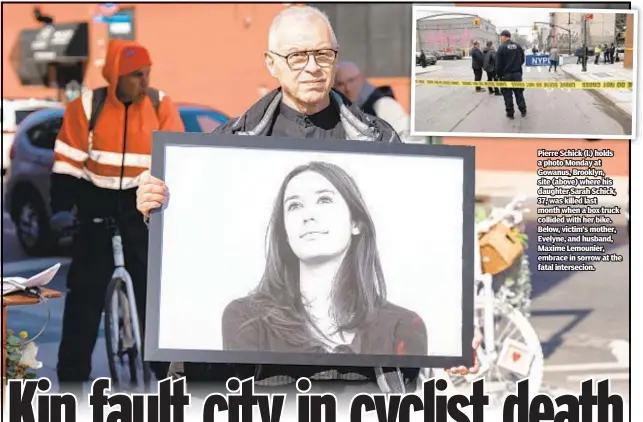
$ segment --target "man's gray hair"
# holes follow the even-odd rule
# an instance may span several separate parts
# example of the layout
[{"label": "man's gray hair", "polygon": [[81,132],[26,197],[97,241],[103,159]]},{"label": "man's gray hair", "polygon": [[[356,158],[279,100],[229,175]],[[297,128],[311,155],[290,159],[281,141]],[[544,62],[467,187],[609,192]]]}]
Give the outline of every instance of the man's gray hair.
[{"label": "man's gray hair", "polygon": [[283,21],[293,18],[299,21],[309,21],[315,19],[322,19],[327,25],[330,31],[333,48],[337,48],[338,44],[337,39],[329,19],[327,15],[324,12],[317,8],[312,6],[289,6],[275,16],[269,29],[268,40],[268,49],[272,51],[276,50],[279,37],[279,31]]}]

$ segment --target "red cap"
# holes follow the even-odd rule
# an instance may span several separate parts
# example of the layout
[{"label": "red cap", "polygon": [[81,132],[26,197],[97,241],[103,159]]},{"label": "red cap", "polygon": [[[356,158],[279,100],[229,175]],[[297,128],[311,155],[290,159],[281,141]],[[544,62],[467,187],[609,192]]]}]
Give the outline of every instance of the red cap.
[{"label": "red cap", "polygon": [[149,53],[146,48],[138,45],[130,46],[123,49],[120,58],[118,68],[118,76],[123,76],[129,74],[147,66],[151,66],[152,62]]}]

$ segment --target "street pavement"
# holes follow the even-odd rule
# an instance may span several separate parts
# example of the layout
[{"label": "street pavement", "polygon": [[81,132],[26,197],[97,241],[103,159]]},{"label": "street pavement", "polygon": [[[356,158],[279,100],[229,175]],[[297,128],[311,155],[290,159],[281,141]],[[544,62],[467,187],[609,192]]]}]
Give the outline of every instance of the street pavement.
[{"label": "street pavement", "polygon": [[[528,112],[527,116],[522,118],[516,107],[516,119],[512,120],[506,118],[503,97],[476,92],[474,88],[458,86],[437,86],[414,84],[414,133],[440,134],[453,133],[470,133],[507,134],[514,133],[572,135],[587,135],[587,138],[607,138],[632,134],[632,118],[604,98],[596,95],[590,91],[577,89],[528,89],[524,91]],[[439,60],[437,66],[430,66],[418,75],[416,79],[473,81],[473,73],[470,60]],[[550,73],[547,67],[525,67],[523,77],[524,81],[575,81],[574,77],[559,69]],[[488,78],[483,73],[483,81]]]},{"label": "street pavement", "polygon": [[[574,79],[588,82],[592,82],[633,81],[633,70],[624,67],[624,63],[621,61],[613,63],[605,63],[601,62],[597,64],[593,62],[589,62],[585,71],[582,70],[582,65],[573,62],[561,68],[563,71]],[[632,89],[600,89],[593,91],[598,95],[606,98],[606,100],[612,103],[624,113],[631,116],[634,112],[635,98],[635,91]]]},{"label": "street pavement", "polygon": [[[539,272],[535,270],[537,264],[535,253],[531,253],[533,288],[532,322],[543,344],[546,365],[543,392],[553,396],[578,391],[580,381],[591,378],[598,380],[608,378],[612,380],[612,391],[622,394],[625,402],[629,402],[629,245],[626,231],[621,227],[620,233],[610,251],[623,255],[624,261],[620,263],[597,263],[597,271],[585,273]],[[35,259],[26,256],[19,250],[12,224],[5,214],[3,220],[2,252],[3,256],[3,276],[29,276],[49,266],[54,262],[63,262],[63,266],[49,287],[64,292],[69,260],[63,257],[39,258]],[[53,380],[52,391],[58,391],[55,369],[61,332],[61,318],[65,298],[49,301],[48,305],[51,310],[51,318],[42,336],[36,340],[39,347],[38,357],[45,365],[38,373]],[[10,308],[8,314],[8,326],[16,331],[25,330],[32,335],[39,332],[46,320],[47,305],[36,305]],[[93,377],[110,376],[107,365],[103,330],[101,326],[93,357]],[[532,240],[536,238],[535,212],[531,211],[527,216],[528,226],[527,233]]]}]

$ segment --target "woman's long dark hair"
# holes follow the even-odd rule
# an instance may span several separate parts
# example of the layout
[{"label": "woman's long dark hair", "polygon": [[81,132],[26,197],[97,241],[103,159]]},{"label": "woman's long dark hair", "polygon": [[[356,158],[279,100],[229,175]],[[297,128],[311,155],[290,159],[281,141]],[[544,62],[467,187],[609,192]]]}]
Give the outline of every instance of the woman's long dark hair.
[{"label": "woman's long dark hair", "polygon": [[299,274],[299,260],[289,245],[284,222],[284,198],[286,187],[295,176],[307,171],[312,171],[326,178],[338,191],[347,203],[352,219],[359,227],[360,233],[352,238],[349,248],[335,278],[331,291],[331,314],[338,332],[355,330],[369,322],[376,312],[385,303],[386,293],[385,282],[377,249],[375,228],[362,196],[354,180],[339,166],[324,162],[311,162],[293,169],[285,178],[277,195],[266,236],[267,250],[266,265],[260,284],[251,296],[257,315],[281,338],[293,345],[305,348],[320,346],[315,333],[316,329],[307,311],[300,291]]}]

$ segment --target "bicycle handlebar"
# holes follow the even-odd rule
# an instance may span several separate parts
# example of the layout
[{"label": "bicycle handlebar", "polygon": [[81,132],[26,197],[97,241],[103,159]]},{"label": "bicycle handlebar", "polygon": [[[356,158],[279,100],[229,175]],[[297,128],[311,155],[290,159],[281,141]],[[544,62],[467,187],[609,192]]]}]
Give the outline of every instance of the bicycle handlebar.
[{"label": "bicycle handlebar", "polygon": [[[492,209],[492,211],[489,217],[476,225],[476,229],[479,234],[486,231],[496,224],[502,221],[511,225],[509,226],[514,226],[522,222],[522,211],[518,209],[523,205],[526,200],[526,196],[523,194],[519,194],[514,197],[505,207]],[[511,218],[513,221],[509,223],[507,218]]]},{"label": "bicycle handlebar", "polygon": [[105,217],[95,217],[89,220],[91,224],[104,226],[111,234],[112,236],[116,235],[120,235],[119,221],[115,217],[111,216],[107,216]]},{"label": "bicycle handlebar", "polygon": [[522,194],[519,194],[514,197],[510,203],[506,205],[504,209],[507,210],[511,209],[515,210],[527,200],[526,195]]},{"label": "bicycle handlebar", "polygon": [[118,219],[116,217],[112,216],[106,216],[102,217],[95,217],[90,220],[94,224],[98,224],[111,225],[116,224],[118,223]]}]

